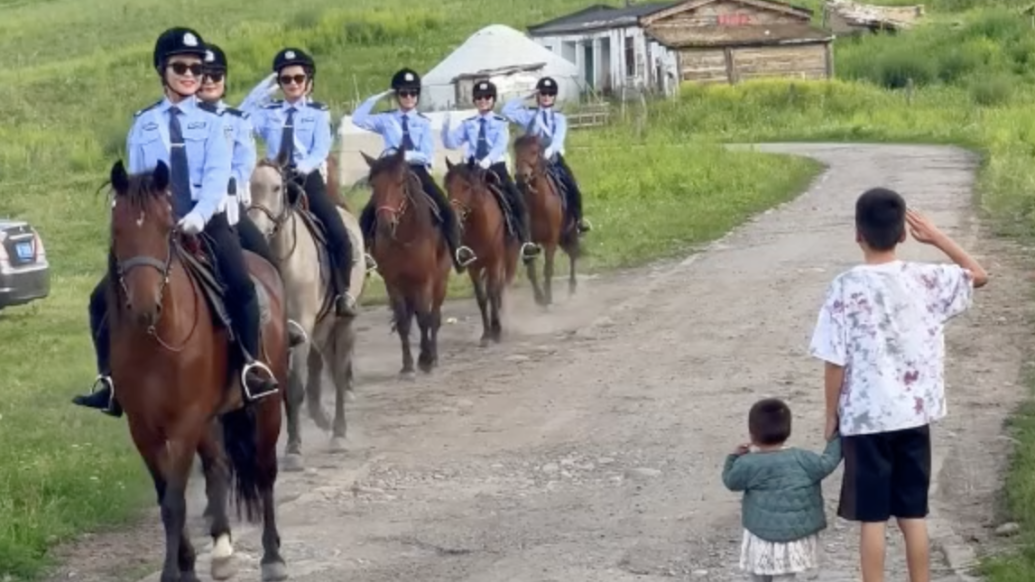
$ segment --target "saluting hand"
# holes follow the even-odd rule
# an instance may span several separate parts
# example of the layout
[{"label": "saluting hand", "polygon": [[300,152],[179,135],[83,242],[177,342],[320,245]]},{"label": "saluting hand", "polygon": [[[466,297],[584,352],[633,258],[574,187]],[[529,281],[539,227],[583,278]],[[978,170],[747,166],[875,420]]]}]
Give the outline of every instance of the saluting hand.
[{"label": "saluting hand", "polygon": [[181,231],[189,235],[196,235],[203,231],[205,226],[204,220],[200,214],[192,211],[179,221],[178,226]]}]

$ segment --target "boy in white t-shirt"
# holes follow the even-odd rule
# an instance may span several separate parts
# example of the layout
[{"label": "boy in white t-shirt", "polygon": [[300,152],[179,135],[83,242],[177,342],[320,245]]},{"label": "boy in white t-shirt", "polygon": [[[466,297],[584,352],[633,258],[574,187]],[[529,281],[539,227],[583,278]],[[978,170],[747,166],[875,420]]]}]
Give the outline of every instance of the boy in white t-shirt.
[{"label": "boy in white t-shirt", "polygon": [[[931,458],[929,424],[946,416],[943,376],[944,362],[944,323],[970,307],[973,289],[987,284],[988,274],[971,256],[923,216],[908,208],[899,193],[876,187],[862,194],[856,202],[856,238],[866,261],[836,277],[830,285],[810,344],[810,354],[825,361],[826,438],[840,430],[845,465],[838,515],[844,519],[861,522],[860,547],[863,582],[884,582],[885,522],[895,516],[905,539],[911,582],[929,582],[929,545],[926,525]],[[906,240],[906,223],[914,239],[942,250],[955,264],[940,264],[900,261],[896,256],[896,246]]]}]

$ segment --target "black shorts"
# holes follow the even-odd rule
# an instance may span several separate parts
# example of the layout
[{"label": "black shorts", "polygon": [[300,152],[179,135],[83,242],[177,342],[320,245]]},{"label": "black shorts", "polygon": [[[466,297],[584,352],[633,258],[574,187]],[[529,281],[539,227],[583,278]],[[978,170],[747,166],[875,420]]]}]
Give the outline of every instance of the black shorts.
[{"label": "black shorts", "polygon": [[845,464],[838,515],[846,520],[864,522],[885,522],[891,517],[910,519],[924,518],[928,513],[928,496],[931,473],[931,446],[929,425],[891,432],[842,437],[842,450]]}]

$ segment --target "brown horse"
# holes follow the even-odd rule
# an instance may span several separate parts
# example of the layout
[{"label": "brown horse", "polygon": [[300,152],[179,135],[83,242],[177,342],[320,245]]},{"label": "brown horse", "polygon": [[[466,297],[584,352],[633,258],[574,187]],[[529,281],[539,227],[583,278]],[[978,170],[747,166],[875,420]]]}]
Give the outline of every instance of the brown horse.
[{"label": "brown horse", "polygon": [[434,203],[422,189],[419,179],[408,167],[402,149],[378,160],[361,153],[370,169],[369,182],[372,189],[371,200],[376,210],[376,230],[371,251],[384,282],[393,314],[393,322],[401,341],[403,358],[402,377],[413,378],[415,374],[409,339],[412,319],[416,316],[421,335],[418,367],[427,374],[438,364],[437,339],[441,321],[441,306],[445,298],[451,262],[447,245],[435,223],[432,214]]},{"label": "brown horse", "polygon": [[[111,211],[111,241],[107,294],[111,332],[111,373],[135,444],[153,478],[166,535],[166,553],[161,582],[195,581],[195,551],[187,535],[185,493],[195,451],[202,456],[207,480],[213,539],[213,578],[226,578],[232,550],[225,505],[228,485],[233,481],[239,515],[243,506],[249,522],[263,520],[262,580],[285,580],[287,567],[279,552],[280,541],[275,518],[274,488],[278,470],[276,448],[281,426],[281,395],[277,393],[244,407],[226,328],[216,325],[210,299],[208,273],[195,238],[178,234],[170,203],[168,166],[160,162],[153,171],[129,176],[120,160],[110,169],[115,201]],[[286,382],[288,360],[286,322],[282,284],[274,268],[256,255],[245,254],[264,312],[262,354],[281,386]],[[223,472],[224,449],[230,474]]]},{"label": "brown horse", "polygon": [[574,219],[563,209],[561,185],[550,174],[547,163],[542,154],[543,148],[538,136],[527,134],[516,139],[514,146],[516,166],[515,179],[525,199],[529,214],[531,240],[544,248],[543,289],[539,284],[535,263],[528,263],[527,270],[537,304],[544,306],[552,304],[552,281],[556,249],[560,246],[568,256],[570,261],[569,284],[569,296],[574,294],[577,286],[576,275],[576,262],[581,253],[581,249]]},{"label": "brown horse", "polygon": [[445,177],[445,187],[452,205],[455,209],[462,234],[461,242],[472,249],[478,258],[467,268],[482,317],[483,331],[480,343],[483,348],[491,341],[500,342],[502,329],[500,318],[504,289],[512,282],[516,269],[519,251],[518,241],[506,234],[506,221],[499,200],[502,195],[498,190],[501,186],[499,177],[471,163],[454,165],[447,159],[447,173]]}]

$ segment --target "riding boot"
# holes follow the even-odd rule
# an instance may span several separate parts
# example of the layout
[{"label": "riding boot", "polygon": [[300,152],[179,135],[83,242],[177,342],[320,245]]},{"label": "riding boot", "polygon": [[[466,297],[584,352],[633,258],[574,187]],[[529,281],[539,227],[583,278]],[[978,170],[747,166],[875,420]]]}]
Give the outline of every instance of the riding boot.
[{"label": "riding boot", "polygon": [[355,299],[350,293],[351,268],[345,268],[341,263],[347,264],[352,261],[345,257],[333,256],[330,261],[331,275],[331,283],[335,296],[334,306],[337,317],[355,317],[358,313]]},{"label": "riding boot", "polygon": [[[364,243],[366,249],[373,249],[373,241],[376,228],[376,217],[374,205],[369,202],[363,209],[359,218],[360,229],[364,238]],[[377,269],[377,265],[371,254],[367,252],[364,257],[366,264],[366,271]]]},{"label": "riding boot", "polygon": [[244,364],[241,375],[245,403],[256,400],[274,393],[279,387],[278,383],[271,370],[262,362],[256,359],[255,355],[260,353],[260,317],[258,301],[253,295],[252,300],[248,301],[243,305],[238,304],[236,311],[232,316],[239,346],[243,353]]},{"label": "riding boot", "polygon": [[541,251],[539,246],[531,241],[529,216],[521,194],[513,182],[506,184],[506,191],[508,192],[517,232],[521,245],[522,260],[526,263],[531,262]]},{"label": "riding boot", "polygon": [[558,154],[557,161],[562,171],[568,195],[569,208],[572,216],[576,223],[576,228],[579,234],[589,232],[592,228],[591,224],[582,216],[582,194],[571,170],[563,156]]},{"label": "riding boot", "polygon": [[106,414],[118,418],[122,416],[123,410],[114,396],[114,386],[111,378],[110,367],[110,332],[107,320],[106,298],[105,293],[106,288],[105,279],[95,289],[90,298],[89,313],[91,336],[95,350],[98,375],[89,395],[76,395],[72,400],[73,404],[100,410]]},{"label": "riding boot", "polygon": [[476,256],[472,249],[460,243],[460,228],[453,208],[444,192],[438,186],[428,172],[423,166],[416,166],[414,171],[420,180],[422,187],[431,197],[434,201],[442,218],[442,232],[450,250],[456,272],[463,273],[467,265],[476,260]]}]

